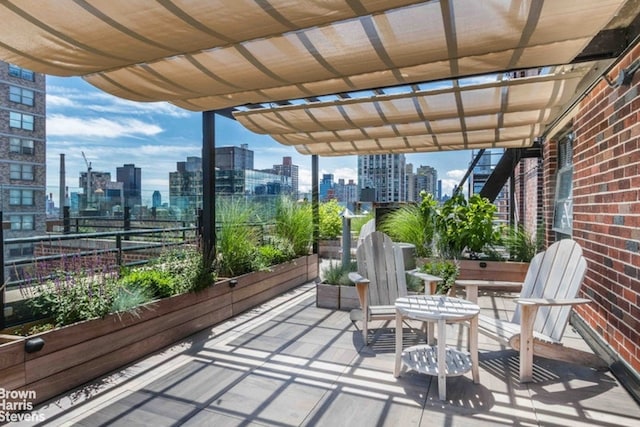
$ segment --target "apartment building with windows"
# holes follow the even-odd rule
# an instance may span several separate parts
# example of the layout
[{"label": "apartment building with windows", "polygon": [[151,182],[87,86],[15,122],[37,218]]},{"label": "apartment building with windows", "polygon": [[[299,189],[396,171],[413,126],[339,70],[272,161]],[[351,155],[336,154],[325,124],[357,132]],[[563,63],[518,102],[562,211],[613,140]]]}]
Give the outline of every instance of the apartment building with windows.
[{"label": "apartment building with windows", "polygon": [[[28,237],[45,233],[46,205],[46,143],[45,108],[46,85],[45,76],[5,62],[0,62],[0,207],[5,225],[4,238]],[[11,256],[27,255],[33,251],[29,244],[21,247],[9,247],[6,255]]]},{"label": "apartment building with windows", "polygon": [[385,154],[381,155],[362,155],[358,156],[358,183],[361,194],[364,189],[371,190],[375,193],[373,202],[385,203],[388,202],[404,202],[407,200],[406,193],[406,184],[405,180],[406,170],[405,165],[406,163],[404,154]]}]

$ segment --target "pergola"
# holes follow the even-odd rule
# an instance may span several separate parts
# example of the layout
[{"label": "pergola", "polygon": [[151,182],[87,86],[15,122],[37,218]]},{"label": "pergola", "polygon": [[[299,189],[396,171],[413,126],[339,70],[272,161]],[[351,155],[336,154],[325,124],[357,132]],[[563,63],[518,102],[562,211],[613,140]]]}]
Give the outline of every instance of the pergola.
[{"label": "pergola", "polygon": [[116,96],[142,102],[167,101],[185,109],[203,112],[204,226],[205,250],[214,248],[214,113],[233,117],[253,132],[268,134],[281,143],[294,146],[300,153],[312,155],[313,182],[317,201],[317,156],[388,153],[405,153],[499,147],[529,147],[563,119],[586,91],[605,74],[611,64],[631,43],[630,30],[638,14],[638,3],[631,0],[447,0],[418,2],[409,0],[333,0],[329,1],[265,0],[194,1],[60,0],[53,2],[7,1],[0,3],[0,59],[38,72],[61,76],[80,76],[93,85]]}]

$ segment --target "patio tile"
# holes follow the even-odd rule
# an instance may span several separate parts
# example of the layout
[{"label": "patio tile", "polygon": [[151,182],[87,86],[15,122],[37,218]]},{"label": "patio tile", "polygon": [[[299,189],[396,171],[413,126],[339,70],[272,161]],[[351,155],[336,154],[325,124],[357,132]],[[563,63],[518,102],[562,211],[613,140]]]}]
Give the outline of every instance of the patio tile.
[{"label": "patio tile", "polygon": [[[308,288],[300,288],[298,296],[287,295],[281,307],[277,297],[265,308],[259,308],[194,336],[96,382],[41,406],[54,425],[108,425],[271,426],[406,426],[585,425],[640,425],[640,408],[609,372],[598,372],[582,366],[535,358],[532,383],[520,385],[518,377],[518,353],[480,335],[480,384],[473,384],[470,373],[447,379],[447,401],[439,401],[437,377],[406,371],[397,379],[393,375],[395,352],[395,332],[390,323],[380,322],[372,326],[369,345],[365,346],[361,333],[349,321],[348,313],[315,308],[315,296]],[[507,317],[510,300],[482,296],[487,314],[496,311]],[[467,327],[448,326],[448,344],[466,349]],[[403,346],[425,342],[419,323],[405,326]],[[567,333],[571,346],[587,346],[579,336],[569,327]]]}]

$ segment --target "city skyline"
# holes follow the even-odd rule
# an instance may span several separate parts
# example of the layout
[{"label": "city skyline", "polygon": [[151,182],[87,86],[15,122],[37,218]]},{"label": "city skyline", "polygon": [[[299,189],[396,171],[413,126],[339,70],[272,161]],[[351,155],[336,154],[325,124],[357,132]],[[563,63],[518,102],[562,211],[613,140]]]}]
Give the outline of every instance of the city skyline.
[{"label": "city skyline", "polygon": [[[142,204],[151,206],[153,191],[160,191],[163,203],[169,200],[169,172],[176,171],[176,163],[190,156],[201,156],[202,133],[201,128],[201,114],[184,110],[167,103],[138,103],[125,100],[104,93],[78,78],[47,77],[47,195],[52,194],[55,205],[59,207],[59,170],[60,154],[65,154],[65,182],[70,192],[79,191],[79,174],[87,169],[81,152],[84,152],[94,171],[110,172],[115,176],[116,168],[128,164],[133,164],[142,171]],[[300,191],[309,191],[311,184],[311,156],[299,154],[294,148],[278,143],[268,136],[254,134],[232,120],[219,116],[216,121],[216,147],[246,145],[256,153],[254,168],[266,169],[282,163],[282,157],[292,157],[293,164],[298,165],[300,174]],[[434,167],[443,183],[443,193],[448,194],[459,181],[471,161],[470,151],[415,154],[406,155],[406,162],[413,164],[414,170],[422,164]],[[357,180],[357,156],[319,157],[319,174],[332,173],[336,179]]]}]

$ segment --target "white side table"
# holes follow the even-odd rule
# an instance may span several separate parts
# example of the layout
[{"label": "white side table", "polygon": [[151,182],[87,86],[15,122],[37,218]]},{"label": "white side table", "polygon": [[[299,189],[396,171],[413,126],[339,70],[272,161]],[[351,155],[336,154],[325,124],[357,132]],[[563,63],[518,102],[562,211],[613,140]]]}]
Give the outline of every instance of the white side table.
[{"label": "white side table", "polygon": [[[479,383],[478,355],[478,316],[480,309],[478,305],[466,300],[438,295],[426,295],[400,297],[395,301],[396,313],[396,350],[394,376],[399,377],[403,366],[418,372],[438,377],[439,396],[440,400],[446,400],[446,377],[461,375],[471,370],[474,383]],[[437,324],[438,346],[433,346],[432,327],[429,327],[429,333],[428,344],[409,347],[403,351],[402,347],[403,339],[402,324],[404,319],[410,319]],[[446,323],[469,321],[469,353],[446,347]]]}]

